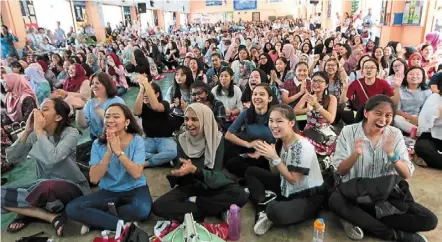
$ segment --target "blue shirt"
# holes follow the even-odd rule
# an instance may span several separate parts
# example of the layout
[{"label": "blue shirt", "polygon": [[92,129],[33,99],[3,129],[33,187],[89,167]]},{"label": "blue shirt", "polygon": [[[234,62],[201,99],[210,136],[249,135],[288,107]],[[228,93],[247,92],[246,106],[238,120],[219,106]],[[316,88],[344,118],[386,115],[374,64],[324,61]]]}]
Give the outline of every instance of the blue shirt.
[{"label": "blue shirt", "polygon": [[[96,112],[97,99],[93,98],[86,103],[84,110],[85,118],[90,129],[90,135],[91,139],[94,139],[99,137],[103,131],[104,129],[104,121]],[[124,100],[121,98],[117,96],[116,96],[112,98],[109,98],[99,106],[104,110],[106,110],[111,104],[118,103],[125,104]]]},{"label": "blue shirt", "polygon": [[[128,173],[123,165],[115,154],[112,154],[107,171],[100,181],[98,186],[102,189],[115,192],[119,192],[130,191],[136,188],[146,185],[146,179],[143,174],[139,179],[135,179]],[[144,141],[142,137],[136,134],[127,147],[123,151],[129,159],[137,164],[144,165],[145,159],[145,154]],[[107,145],[99,143],[99,140],[95,140],[92,146],[91,155],[91,159],[89,163],[91,166],[99,164],[107,151]]]},{"label": "blue shirt", "polygon": [[239,135],[239,139],[240,138],[249,142],[256,140],[262,140],[268,143],[274,143],[275,140],[268,126],[268,120],[265,115],[260,115],[256,114],[254,124],[249,122],[246,126],[246,120],[247,110],[244,111],[242,111],[238,117],[229,128],[228,131],[234,134]]},{"label": "blue shirt", "polygon": [[400,103],[398,107],[398,110],[400,110],[408,114],[413,115],[419,115],[421,108],[425,102],[427,98],[431,95],[431,90],[427,89],[428,90],[422,90],[421,88],[417,88],[417,90],[413,93],[407,88],[409,87],[401,87],[400,90]]}]

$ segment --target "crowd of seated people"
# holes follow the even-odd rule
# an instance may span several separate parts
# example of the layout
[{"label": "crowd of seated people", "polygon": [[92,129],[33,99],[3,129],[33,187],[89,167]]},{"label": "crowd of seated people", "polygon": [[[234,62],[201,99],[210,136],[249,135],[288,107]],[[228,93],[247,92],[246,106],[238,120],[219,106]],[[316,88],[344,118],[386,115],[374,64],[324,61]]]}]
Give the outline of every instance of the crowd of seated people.
[{"label": "crowd of seated people", "polygon": [[[239,22],[240,30],[220,28],[220,23],[197,25],[169,34],[147,35],[135,27],[122,27],[110,32],[104,43],[88,44],[71,33],[67,44],[61,53],[52,52],[63,43],[62,32],[53,34],[41,28],[37,33],[31,28],[27,36],[26,53],[41,51],[48,52],[35,58],[20,58],[11,48],[2,59],[1,71],[2,79],[2,165],[17,164],[27,156],[37,161],[36,180],[31,184],[2,186],[2,212],[15,212],[19,214],[6,229],[11,232],[20,231],[36,218],[52,223],[57,235],[62,236],[68,218],[83,224],[82,235],[92,229],[114,230],[118,221],[133,222],[146,220],[151,212],[159,217],[182,222],[186,213],[192,213],[197,222],[214,215],[222,217],[233,203],[241,207],[250,199],[256,210],[255,234],[263,236],[273,225],[286,226],[315,218],[323,206],[327,207],[341,219],[344,230],[351,239],[362,239],[365,233],[371,233],[381,239],[399,241],[427,241],[417,232],[434,230],[438,222],[435,213],[414,201],[406,181],[415,171],[414,160],[421,160],[418,164],[442,170],[442,65],[435,60],[441,57],[439,35],[432,32],[425,42],[413,49],[392,41],[386,46],[376,46],[375,42],[364,39],[354,31],[337,32],[316,28],[300,27],[285,19],[283,24],[275,25],[269,22]],[[380,203],[361,203],[348,190],[361,180],[373,186],[385,186],[394,182],[397,189],[390,191]],[[153,202],[149,188],[154,182],[144,175],[143,169],[173,166],[167,178],[172,188]],[[330,168],[341,177],[341,184],[331,193],[323,176]],[[170,72],[173,82],[165,91],[160,89],[162,71]],[[133,107],[128,107],[123,99],[132,88],[138,91]],[[72,126],[89,130],[90,140],[77,146],[80,132]],[[398,204],[391,201],[398,189],[407,196]],[[14,39],[4,26],[2,36],[9,44]],[[24,130],[18,138],[13,126],[23,123]],[[87,175],[77,165],[82,162],[88,169]],[[108,208],[108,202],[115,204],[115,211]],[[99,186],[91,193],[90,186]]]}]

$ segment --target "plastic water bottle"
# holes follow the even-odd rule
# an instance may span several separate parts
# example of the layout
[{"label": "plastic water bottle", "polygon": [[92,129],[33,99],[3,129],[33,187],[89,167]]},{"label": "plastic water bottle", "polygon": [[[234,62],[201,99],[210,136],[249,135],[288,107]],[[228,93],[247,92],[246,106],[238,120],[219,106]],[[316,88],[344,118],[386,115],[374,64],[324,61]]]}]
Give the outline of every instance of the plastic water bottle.
[{"label": "plastic water bottle", "polygon": [[234,204],[233,203],[230,207],[230,212],[228,216],[228,222],[229,228],[228,233],[228,237],[230,241],[235,241],[239,240],[240,236],[241,224],[241,220],[238,206]]},{"label": "plastic water bottle", "polygon": [[324,240],[325,227],[325,223],[323,218],[319,218],[315,220],[314,225],[313,242],[323,242]]}]

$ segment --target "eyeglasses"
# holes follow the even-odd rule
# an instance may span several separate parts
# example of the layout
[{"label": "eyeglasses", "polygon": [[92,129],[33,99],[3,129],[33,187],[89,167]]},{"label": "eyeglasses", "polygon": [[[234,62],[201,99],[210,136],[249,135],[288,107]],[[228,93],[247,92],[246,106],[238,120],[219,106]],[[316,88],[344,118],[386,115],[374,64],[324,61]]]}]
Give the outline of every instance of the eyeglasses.
[{"label": "eyeglasses", "polygon": [[399,68],[403,65],[401,64],[397,65],[393,65],[393,68]]},{"label": "eyeglasses", "polygon": [[364,70],[377,70],[377,67],[364,67]]},{"label": "eyeglasses", "polygon": [[200,91],[198,92],[194,92],[190,95],[194,96],[192,97],[199,96],[204,93],[204,91]]},{"label": "eyeglasses", "polygon": [[312,83],[319,84],[325,83],[325,81],[324,80],[316,79],[317,80],[312,80]]}]

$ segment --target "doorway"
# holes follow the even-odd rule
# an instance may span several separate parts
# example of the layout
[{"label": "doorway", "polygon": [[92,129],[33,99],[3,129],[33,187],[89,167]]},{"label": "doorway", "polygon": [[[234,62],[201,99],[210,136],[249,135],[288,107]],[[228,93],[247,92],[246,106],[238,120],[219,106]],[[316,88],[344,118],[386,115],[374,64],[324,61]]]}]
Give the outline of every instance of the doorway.
[{"label": "doorway", "polygon": [[260,12],[253,12],[252,15],[252,21],[260,21]]}]

